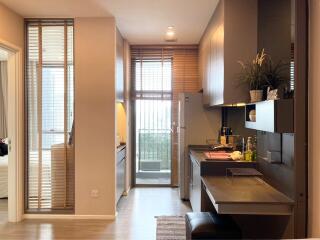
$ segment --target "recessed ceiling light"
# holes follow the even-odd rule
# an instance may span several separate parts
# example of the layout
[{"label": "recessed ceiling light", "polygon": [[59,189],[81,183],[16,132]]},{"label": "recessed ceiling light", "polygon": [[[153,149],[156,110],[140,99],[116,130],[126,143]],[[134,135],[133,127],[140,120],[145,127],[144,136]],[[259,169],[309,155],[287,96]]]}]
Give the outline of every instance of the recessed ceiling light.
[{"label": "recessed ceiling light", "polygon": [[177,41],[175,30],[176,29],[172,26],[169,26],[167,29],[165,36],[165,40],[171,42],[173,42]]}]

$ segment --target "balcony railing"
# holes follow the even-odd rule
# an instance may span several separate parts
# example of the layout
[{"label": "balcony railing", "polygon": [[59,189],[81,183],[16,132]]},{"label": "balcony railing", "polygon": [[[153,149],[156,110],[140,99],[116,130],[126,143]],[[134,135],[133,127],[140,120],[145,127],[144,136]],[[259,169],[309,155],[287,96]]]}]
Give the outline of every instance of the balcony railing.
[{"label": "balcony railing", "polygon": [[138,171],[157,171],[170,170],[171,160],[171,129],[138,129],[138,147],[137,151],[138,167]]}]

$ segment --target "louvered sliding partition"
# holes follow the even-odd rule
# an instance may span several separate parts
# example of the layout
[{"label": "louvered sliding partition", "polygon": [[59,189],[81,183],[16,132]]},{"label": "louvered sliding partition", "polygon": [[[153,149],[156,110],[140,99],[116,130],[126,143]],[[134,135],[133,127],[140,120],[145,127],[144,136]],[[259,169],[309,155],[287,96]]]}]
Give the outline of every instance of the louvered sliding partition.
[{"label": "louvered sliding partition", "polygon": [[31,20],[26,22],[26,94],[27,116],[27,145],[26,174],[26,210],[29,211],[45,210],[49,211],[56,210],[73,210],[74,206],[74,136],[73,132],[74,116],[74,92],[73,59],[73,20]]},{"label": "louvered sliding partition", "polygon": [[[131,49],[131,72],[133,87],[133,98],[135,101],[135,118],[136,138],[135,142],[136,154],[136,183],[148,184],[149,182],[159,184],[177,184],[177,148],[178,138],[176,130],[176,124],[178,120],[178,94],[184,92],[195,92],[199,91],[198,59],[198,50],[197,46],[133,46]],[[153,181],[146,181],[143,177],[143,172],[149,170],[158,171],[159,173],[154,173],[154,177],[148,174]],[[165,181],[165,176],[166,171],[172,172],[170,180]]]}]

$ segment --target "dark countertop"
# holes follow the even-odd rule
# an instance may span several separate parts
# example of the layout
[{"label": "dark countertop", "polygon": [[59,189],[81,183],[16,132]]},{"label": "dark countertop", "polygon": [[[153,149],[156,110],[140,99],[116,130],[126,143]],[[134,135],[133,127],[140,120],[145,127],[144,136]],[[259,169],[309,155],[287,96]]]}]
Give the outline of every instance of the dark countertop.
[{"label": "dark countertop", "polygon": [[205,186],[206,191],[210,199],[214,205],[218,213],[223,214],[236,214],[259,215],[291,215],[293,211],[293,207],[294,201],[268,184],[263,179],[256,177],[237,177],[215,176],[206,176],[202,177],[202,181]]},{"label": "dark countertop", "polygon": [[198,162],[199,164],[204,161],[207,162],[231,162],[244,163],[242,162],[248,163],[248,161],[243,161],[227,160],[218,160],[206,159],[206,157],[204,153],[204,152],[209,151],[211,150],[200,151],[202,150],[192,150],[191,148],[190,153],[191,155],[195,157],[195,158]]},{"label": "dark countertop", "polygon": [[206,158],[203,152],[210,151],[210,146],[202,145],[204,146],[198,146],[190,145],[189,148],[189,152],[191,161],[196,161],[196,162],[200,167],[200,172],[201,176],[211,175],[218,176],[225,175],[226,173],[226,168],[243,168],[241,167],[250,168],[256,168],[257,166],[256,162],[239,161],[227,160],[206,160]]}]

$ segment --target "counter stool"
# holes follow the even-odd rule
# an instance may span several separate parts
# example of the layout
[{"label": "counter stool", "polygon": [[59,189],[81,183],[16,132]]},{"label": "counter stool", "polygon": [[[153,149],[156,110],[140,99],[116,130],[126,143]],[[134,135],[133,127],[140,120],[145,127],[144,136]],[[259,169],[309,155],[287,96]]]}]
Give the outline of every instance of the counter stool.
[{"label": "counter stool", "polygon": [[186,224],[186,239],[189,240],[197,239],[201,240],[220,239],[241,239],[241,231],[235,222],[229,216],[225,215],[219,215],[215,213],[209,212],[191,212],[186,214],[185,218]]}]

